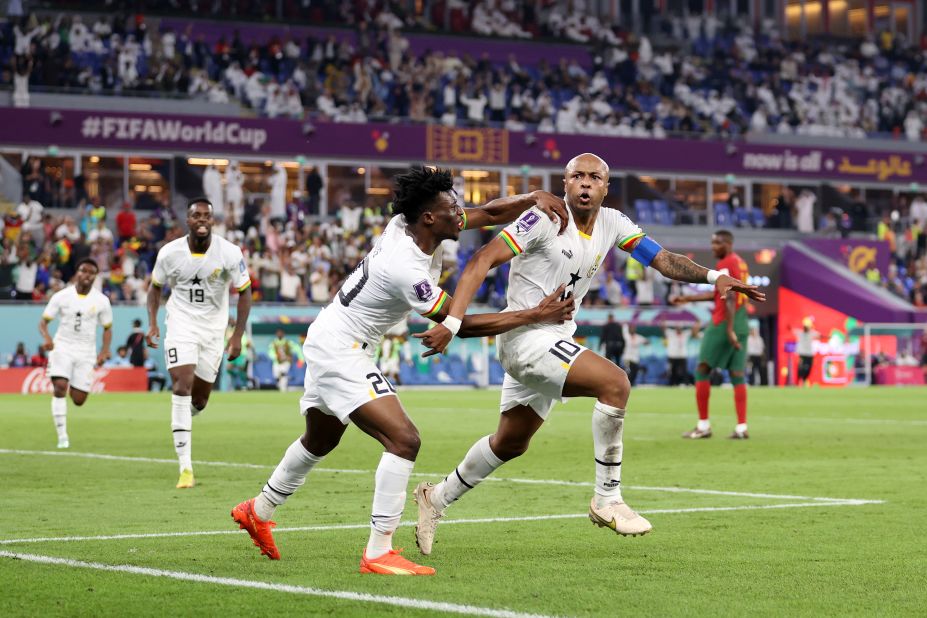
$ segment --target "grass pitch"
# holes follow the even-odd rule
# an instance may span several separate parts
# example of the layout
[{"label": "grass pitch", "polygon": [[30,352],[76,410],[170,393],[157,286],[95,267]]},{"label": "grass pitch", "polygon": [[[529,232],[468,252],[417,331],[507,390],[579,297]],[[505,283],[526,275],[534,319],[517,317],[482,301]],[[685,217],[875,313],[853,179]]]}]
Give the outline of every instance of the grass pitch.
[{"label": "grass pitch", "polygon": [[[691,442],[678,437],[695,423],[694,393],[687,389],[637,389],[632,395],[626,426],[623,480],[625,499],[654,523],[653,534],[626,539],[592,526],[585,516],[593,478],[589,399],[558,406],[528,452],[450,508],[438,531],[433,556],[419,557],[409,525],[398,530],[395,545],[439,571],[433,578],[360,575],[356,569],[366,537],[374,471],[381,448],[354,428],[276,517],[282,561],[267,561],[228,517],[231,506],[257,493],[288,445],[303,430],[295,393],[216,394],[193,428],[196,489],[174,490],[177,474],[169,428],[169,394],[95,394],[83,408],[69,407],[70,451],[57,453],[48,396],[0,396],[0,453],[3,505],[0,511],[0,616],[261,615],[279,614],[428,616],[437,614],[601,616],[622,615],[925,615],[927,607],[927,389],[751,390],[749,442],[725,440],[734,423],[731,390],[712,390],[714,439]],[[414,523],[411,490],[421,479],[448,474],[474,441],[496,427],[498,392],[406,391],[400,395],[423,438],[403,523]]]}]

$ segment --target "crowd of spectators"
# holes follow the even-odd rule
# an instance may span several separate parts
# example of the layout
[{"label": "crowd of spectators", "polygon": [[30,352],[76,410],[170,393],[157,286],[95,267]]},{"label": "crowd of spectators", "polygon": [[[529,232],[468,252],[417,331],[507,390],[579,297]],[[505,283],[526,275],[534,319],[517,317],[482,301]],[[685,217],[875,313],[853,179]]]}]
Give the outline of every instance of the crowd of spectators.
[{"label": "crowd of spectators", "polygon": [[[94,19],[61,13],[54,18],[21,17],[0,28],[0,56],[5,66],[3,81],[15,84],[15,103],[28,106],[27,85],[66,87],[92,92],[146,92],[204,98],[217,104],[235,100],[271,117],[312,117],[343,122],[404,119],[408,121],[500,126],[553,132],[662,137],[671,132],[737,135],[753,131],[847,137],[886,134],[914,140],[924,139],[927,105],[927,36],[919,47],[887,32],[868,39],[785,41],[771,22],[757,29],[743,21],[720,21],[713,17],[667,18],[659,26],[673,46],[655,50],[648,36],[635,34],[551,2],[536,16],[531,2],[449,3],[464,13],[468,27],[481,34],[515,37],[540,35],[581,42],[589,47],[589,62],[558,59],[527,65],[513,55],[505,63],[432,49],[415,55],[402,28],[423,25],[391,3],[323,3],[311,10],[336,11],[343,22],[356,24],[352,42],[339,36],[295,38],[283,34],[249,45],[237,29],[209,44],[190,27],[178,32],[163,26],[152,32],[142,14]],[[200,10],[212,10],[225,3],[203,1]]]},{"label": "crowd of spectators", "polygon": [[886,276],[880,277],[879,273],[867,272],[867,277],[875,283],[879,283],[887,290],[921,308],[927,307],[927,198],[923,195],[917,195],[910,204],[910,216],[906,219],[899,217],[897,211],[884,215],[877,228],[877,238],[888,242],[892,259]]}]

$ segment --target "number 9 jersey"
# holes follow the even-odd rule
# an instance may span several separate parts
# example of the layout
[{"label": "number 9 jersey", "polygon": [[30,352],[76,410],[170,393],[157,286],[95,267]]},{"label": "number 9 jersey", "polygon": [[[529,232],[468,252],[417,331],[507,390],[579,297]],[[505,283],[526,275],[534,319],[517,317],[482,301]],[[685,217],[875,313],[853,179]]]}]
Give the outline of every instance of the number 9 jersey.
[{"label": "number 9 jersey", "polygon": [[193,253],[189,247],[187,235],[165,244],[158,253],[152,275],[152,283],[159,287],[170,285],[171,294],[166,304],[166,323],[168,336],[176,336],[182,333],[208,333],[221,339],[228,323],[229,311],[229,284],[234,285],[241,293],[250,286],[250,278],[240,247],[216,235],[212,235],[209,247],[205,253]]}]

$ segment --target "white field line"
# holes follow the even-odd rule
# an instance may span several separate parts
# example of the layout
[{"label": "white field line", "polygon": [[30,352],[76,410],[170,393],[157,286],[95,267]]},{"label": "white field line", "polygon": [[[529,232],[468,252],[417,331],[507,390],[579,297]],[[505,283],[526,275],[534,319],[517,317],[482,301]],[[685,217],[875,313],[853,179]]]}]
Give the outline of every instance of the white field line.
[{"label": "white field line", "polygon": [[[830,423],[876,425],[904,425],[927,426],[927,420],[916,419],[846,418],[812,417],[801,417],[757,414],[753,413],[750,417],[752,421],[759,419],[765,421],[781,421],[815,423]],[[630,411],[628,417],[665,418],[693,418],[693,412],[638,412]],[[426,411],[445,413],[461,413],[461,408],[430,408]],[[568,413],[579,412],[576,410],[569,410]]]},{"label": "white field line", "polygon": [[[221,530],[107,535],[55,537],[41,537],[0,540],[0,545],[27,544],[54,542],[105,541],[114,540],[228,535],[245,533],[237,529],[230,528]],[[855,506],[885,503],[880,500],[843,500],[841,501],[814,502],[762,505],[750,505],[719,507],[703,507],[639,510],[643,514],[679,514],[709,512],[759,510],[793,508]],[[443,520],[440,525],[469,524],[483,524],[571,519],[587,517],[585,513],[571,513],[535,516],[456,519]],[[275,528],[274,533],[291,532],[311,532],[360,529],[369,529],[369,523],[361,524],[337,524]],[[414,526],[418,522],[406,521],[399,525],[405,527]]]},{"label": "white field line", "polygon": [[[697,494],[755,498],[831,502],[855,501],[859,499],[802,496],[796,495],[725,491],[693,488],[638,486],[628,485],[623,488],[631,490]],[[177,464],[177,459],[125,456],[67,451],[40,451],[32,450],[0,449],[0,454],[35,456],[70,457],[104,460],[149,463]],[[531,479],[496,477],[489,477],[485,481],[543,485],[579,487],[591,487],[594,483],[547,479]],[[275,466],[246,463],[215,461],[197,461],[192,462],[197,465],[255,469],[272,470]],[[314,468],[313,472],[373,475],[373,470],[352,469]],[[418,472],[411,475],[415,477],[434,478],[443,478],[444,474]]]},{"label": "white field line", "polygon": [[48,556],[0,551],[0,557],[43,564],[164,578],[181,581],[294,594],[313,597],[321,597],[431,611],[496,618],[548,618],[541,615],[518,612],[509,610],[394,596],[379,595],[349,591],[332,590],[278,583],[210,576],[201,574],[126,565],[113,565]]}]

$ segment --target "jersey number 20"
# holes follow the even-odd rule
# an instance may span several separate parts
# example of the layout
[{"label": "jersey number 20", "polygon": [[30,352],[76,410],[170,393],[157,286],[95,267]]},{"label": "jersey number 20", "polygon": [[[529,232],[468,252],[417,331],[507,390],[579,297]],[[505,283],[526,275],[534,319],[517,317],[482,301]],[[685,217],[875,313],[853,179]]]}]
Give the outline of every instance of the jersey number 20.
[{"label": "jersey number 20", "polygon": [[343,288],[339,291],[338,296],[340,301],[343,306],[347,307],[350,303],[359,293],[368,280],[369,272],[368,261],[365,257],[358,266],[352,271],[351,276],[360,269],[361,273],[360,278],[353,288],[346,293]]}]

